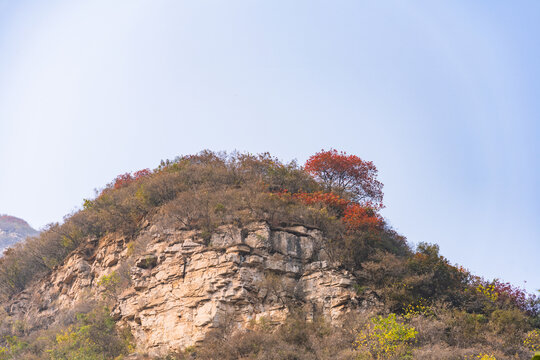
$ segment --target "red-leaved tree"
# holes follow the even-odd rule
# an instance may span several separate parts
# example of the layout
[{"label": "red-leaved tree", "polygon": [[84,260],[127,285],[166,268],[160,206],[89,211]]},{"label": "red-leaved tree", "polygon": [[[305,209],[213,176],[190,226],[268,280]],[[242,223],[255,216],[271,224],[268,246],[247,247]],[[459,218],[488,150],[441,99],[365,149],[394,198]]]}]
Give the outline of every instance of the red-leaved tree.
[{"label": "red-leaved tree", "polygon": [[344,152],[338,152],[335,148],[327,151],[323,150],[310,157],[307,161],[304,167],[306,171],[312,175],[317,180],[324,184],[328,192],[346,193],[350,194],[353,200],[362,204],[368,203],[373,207],[378,208],[382,207],[383,194],[382,190],[383,184],[376,179],[378,171],[373,163],[369,161],[365,161],[354,155],[348,155]]},{"label": "red-leaved tree", "polygon": [[136,181],[144,177],[148,176],[152,174],[152,171],[149,169],[144,169],[138,171],[133,174],[129,173],[122,174],[116,177],[113,185],[115,189],[118,189],[124,187],[128,185],[134,181]]}]

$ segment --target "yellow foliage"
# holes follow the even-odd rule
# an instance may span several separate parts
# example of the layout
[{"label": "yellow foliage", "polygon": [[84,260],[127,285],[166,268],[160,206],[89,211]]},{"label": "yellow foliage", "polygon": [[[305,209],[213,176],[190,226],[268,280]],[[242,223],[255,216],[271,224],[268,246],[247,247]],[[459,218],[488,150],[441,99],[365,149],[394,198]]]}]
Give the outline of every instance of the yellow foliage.
[{"label": "yellow foliage", "polygon": [[130,241],[127,245],[127,251],[126,255],[129,256],[133,255],[135,248],[135,243],[132,241]]},{"label": "yellow foliage", "polygon": [[523,342],[524,345],[532,351],[540,351],[540,331],[537,329],[530,331],[526,336],[525,340]]},{"label": "yellow foliage", "polygon": [[482,294],[488,298],[489,300],[493,302],[497,301],[498,297],[499,294],[495,291],[495,289],[494,285],[489,285],[485,286],[481,284],[479,284],[476,288],[477,292]]},{"label": "yellow foliage", "polygon": [[472,357],[467,357],[464,359],[469,360],[467,359],[474,360],[478,359],[481,360],[497,360],[495,357],[495,356],[488,354],[481,353],[477,355]]},{"label": "yellow foliage", "polygon": [[415,316],[426,316],[426,317],[434,315],[433,311],[431,307],[425,303],[425,299],[421,298],[418,302],[414,304],[410,304],[402,310],[404,310],[404,318],[409,319]]},{"label": "yellow foliage", "polygon": [[386,317],[378,316],[371,319],[371,320],[358,335],[355,342],[358,351],[363,351],[367,350],[377,359],[385,359],[391,356],[400,355],[404,358],[410,357],[410,345],[415,339],[418,333],[415,328],[399,322],[396,315],[392,313]]},{"label": "yellow foliage", "polygon": [[97,283],[103,290],[103,294],[104,298],[110,297],[114,297],[118,288],[118,286],[120,282],[120,277],[116,271],[113,271],[112,273],[108,275],[104,275],[99,279]]}]

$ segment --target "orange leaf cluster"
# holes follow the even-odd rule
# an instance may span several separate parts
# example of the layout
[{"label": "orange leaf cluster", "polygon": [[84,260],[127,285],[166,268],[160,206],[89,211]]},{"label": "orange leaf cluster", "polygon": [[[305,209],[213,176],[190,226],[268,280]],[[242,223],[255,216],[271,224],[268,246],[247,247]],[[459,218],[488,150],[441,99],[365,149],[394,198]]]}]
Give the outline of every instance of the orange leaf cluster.
[{"label": "orange leaf cluster", "polygon": [[357,203],[350,203],[347,207],[344,212],[343,220],[349,228],[350,230],[367,229],[379,228],[382,227],[383,223],[382,217],[372,208],[361,205]]},{"label": "orange leaf cluster", "polygon": [[327,151],[323,150],[310,157],[304,165],[304,169],[317,180],[324,184],[328,191],[335,191],[339,192],[346,191],[350,193],[355,201],[364,203],[369,201],[382,206],[383,193],[382,190],[383,184],[376,179],[378,172],[373,162],[363,160],[357,156],[353,155],[348,155],[344,152],[339,152],[334,149]]},{"label": "orange leaf cluster", "polygon": [[308,205],[318,203],[322,203],[326,205],[342,212],[350,205],[350,201],[342,198],[338,195],[334,193],[327,193],[320,191],[319,192],[309,193],[301,192],[303,193],[297,193],[293,195],[294,198],[299,200]]}]

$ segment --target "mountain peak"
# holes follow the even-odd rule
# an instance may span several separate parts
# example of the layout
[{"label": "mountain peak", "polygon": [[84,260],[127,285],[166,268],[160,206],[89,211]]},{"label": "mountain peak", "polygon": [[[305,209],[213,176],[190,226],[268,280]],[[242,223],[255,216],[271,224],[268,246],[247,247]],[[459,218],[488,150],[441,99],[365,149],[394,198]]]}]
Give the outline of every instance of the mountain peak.
[{"label": "mountain peak", "polygon": [[25,220],[18,218],[14,216],[4,214],[0,214],[0,254],[7,248],[23,240],[29,236],[33,236],[39,233],[29,225]]}]

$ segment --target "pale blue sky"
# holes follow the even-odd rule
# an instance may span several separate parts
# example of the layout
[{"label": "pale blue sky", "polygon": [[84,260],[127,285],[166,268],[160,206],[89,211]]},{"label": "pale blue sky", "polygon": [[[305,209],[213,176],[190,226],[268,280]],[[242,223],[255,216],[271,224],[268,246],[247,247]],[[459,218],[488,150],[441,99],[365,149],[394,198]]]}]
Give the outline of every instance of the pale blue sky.
[{"label": "pale blue sky", "polygon": [[296,158],[301,162],[320,149],[333,147],[375,162],[385,187],[385,215],[394,227],[413,243],[424,241],[440,244],[443,255],[481,275],[501,278],[532,290],[540,288],[539,256],[540,252],[540,145],[540,1],[254,1],[138,1],[23,1],[0,0],[0,212],[22,217],[38,228],[60,219],[120,173],[158,165],[159,160],[206,149],[269,152],[284,160]]}]

